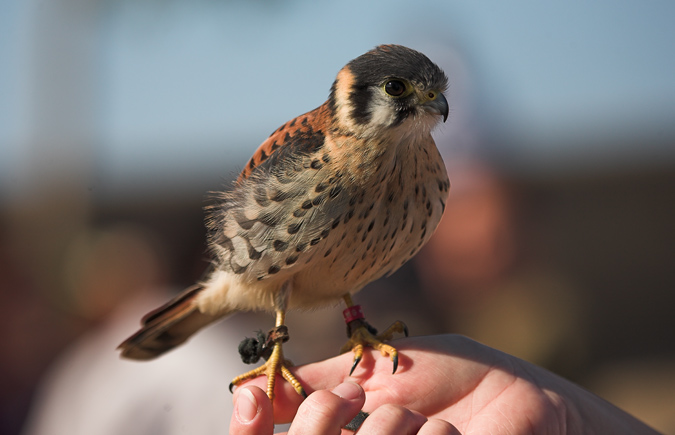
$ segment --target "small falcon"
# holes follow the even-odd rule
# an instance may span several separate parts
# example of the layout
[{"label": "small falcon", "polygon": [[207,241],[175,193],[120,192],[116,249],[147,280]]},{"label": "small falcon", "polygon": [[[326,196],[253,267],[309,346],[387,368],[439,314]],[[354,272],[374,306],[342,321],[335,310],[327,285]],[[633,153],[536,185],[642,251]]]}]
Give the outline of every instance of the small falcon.
[{"label": "small falcon", "polygon": [[276,374],[280,373],[302,396],[306,393],[288,369],[289,363],[283,358],[282,343],[289,338],[284,322],[287,310],[331,306],[343,299],[348,307],[344,312],[350,337],[342,351],[354,350],[353,370],[361,359],[364,346],[371,346],[392,359],[395,373],[399,357],[395,348],[384,343],[397,332],[408,332],[400,321],[380,335],[366,322],[360,307],[352,302],[352,296],[370,282],[394,272],[418,252],[431,236],[441,218],[450,186],[444,163],[429,132],[442,120],[447,120],[449,109],[444,93],[448,80],[443,71],[423,54],[400,45],[381,45],[351,61],[339,72],[325,104],[284,124],[262,143],[229,191],[219,194],[213,205],[207,207],[208,244],[214,256],[208,278],[142,318],[142,328],[119,346],[123,357],[141,360],[152,359],[178,346],[203,327],[236,311],[261,310],[276,314],[276,327],[259,343],[267,360],[262,366],[232,380],[232,386],[263,373],[268,377],[267,395],[273,400]]}]

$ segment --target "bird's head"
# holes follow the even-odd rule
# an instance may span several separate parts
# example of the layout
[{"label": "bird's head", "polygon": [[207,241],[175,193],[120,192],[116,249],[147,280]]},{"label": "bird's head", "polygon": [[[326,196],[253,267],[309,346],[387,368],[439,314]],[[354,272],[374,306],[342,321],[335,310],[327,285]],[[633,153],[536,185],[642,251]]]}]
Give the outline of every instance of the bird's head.
[{"label": "bird's head", "polygon": [[423,54],[400,45],[381,45],[349,62],[339,73],[331,89],[329,105],[336,121],[340,127],[362,136],[374,136],[399,127],[408,128],[427,133],[437,124],[441,116],[444,122],[448,118],[449,106],[443,93],[447,88],[448,80],[444,72]]}]

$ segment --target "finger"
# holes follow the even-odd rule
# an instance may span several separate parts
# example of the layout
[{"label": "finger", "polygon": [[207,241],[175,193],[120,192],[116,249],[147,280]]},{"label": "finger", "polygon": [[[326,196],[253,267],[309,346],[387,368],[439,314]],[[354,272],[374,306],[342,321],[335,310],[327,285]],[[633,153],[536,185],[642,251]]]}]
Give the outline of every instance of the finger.
[{"label": "finger", "polygon": [[274,423],[272,405],[263,389],[253,386],[249,386],[236,389],[234,396],[234,409],[231,420],[229,433],[241,435],[272,435],[274,428]]},{"label": "finger", "polygon": [[418,413],[397,405],[386,404],[378,408],[370,414],[358,431],[358,435],[385,435],[407,433],[417,433],[427,421],[426,417]]},{"label": "finger", "polygon": [[359,412],[365,401],[365,392],[358,384],[347,382],[339,385],[331,391],[325,390],[317,391],[308,396],[299,408],[287,435],[314,434],[340,434],[342,428]]},{"label": "finger", "polygon": [[[347,379],[352,356],[345,354],[327,360],[292,368],[290,369],[299,380],[308,394],[318,390],[332,389]],[[274,419],[277,424],[291,422],[303,400],[288,382],[284,381],[281,377],[277,377],[275,388],[274,411]],[[255,386],[265,390],[267,386],[267,379],[264,375],[242,383],[235,388],[235,392],[245,386]]]},{"label": "finger", "polygon": [[444,420],[438,419],[430,419],[421,427],[417,435],[461,435],[458,429],[448,422]]}]

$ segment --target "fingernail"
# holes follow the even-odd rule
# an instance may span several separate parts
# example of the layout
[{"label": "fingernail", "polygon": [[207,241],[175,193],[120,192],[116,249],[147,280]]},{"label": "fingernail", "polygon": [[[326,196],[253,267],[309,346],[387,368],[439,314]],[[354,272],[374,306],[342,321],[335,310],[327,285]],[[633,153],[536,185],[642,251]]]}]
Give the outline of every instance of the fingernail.
[{"label": "fingernail", "polygon": [[333,389],[332,393],[346,400],[353,400],[358,398],[362,393],[362,389],[358,384],[351,382],[344,382]]},{"label": "fingernail", "polygon": [[255,418],[259,411],[258,403],[255,397],[251,391],[246,388],[242,388],[237,399],[236,406],[236,410],[238,418],[242,423],[248,423]]}]

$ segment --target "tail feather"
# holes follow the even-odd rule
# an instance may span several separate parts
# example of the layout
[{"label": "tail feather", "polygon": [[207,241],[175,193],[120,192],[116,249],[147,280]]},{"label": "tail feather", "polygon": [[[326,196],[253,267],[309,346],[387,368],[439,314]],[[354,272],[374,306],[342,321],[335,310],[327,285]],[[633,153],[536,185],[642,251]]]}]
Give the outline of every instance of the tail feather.
[{"label": "tail feather", "polygon": [[145,315],[141,321],[142,327],[135,333],[118,346],[122,357],[139,360],[149,360],[157,357],[181,344],[201,328],[213,322],[223,316],[208,315],[199,311],[196,302],[197,295],[205,288],[199,284],[187,289],[170,301]]}]

